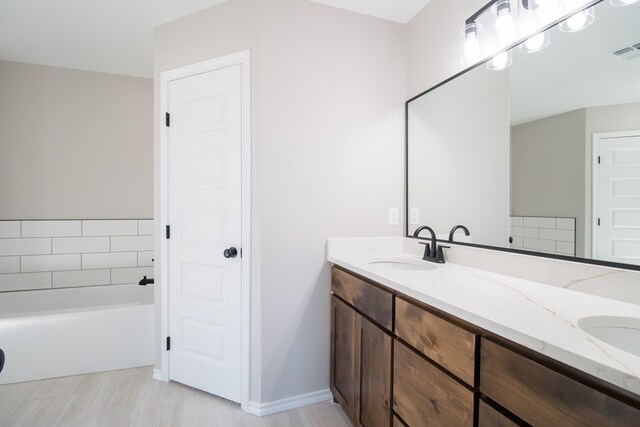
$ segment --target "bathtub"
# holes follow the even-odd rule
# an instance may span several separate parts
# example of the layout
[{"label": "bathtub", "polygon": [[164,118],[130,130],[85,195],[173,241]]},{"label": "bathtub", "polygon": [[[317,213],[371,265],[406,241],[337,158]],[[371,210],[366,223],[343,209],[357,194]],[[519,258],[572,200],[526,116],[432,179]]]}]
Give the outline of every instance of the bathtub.
[{"label": "bathtub", "polygon": [[0,293],[0,348],[4,350],[6,358],[4,369],[0,374],[0,384],[19,382],[150,365],[154,364],[154,321],[153,286],[123,285],[94,287],[38,290],[31,291]]}]

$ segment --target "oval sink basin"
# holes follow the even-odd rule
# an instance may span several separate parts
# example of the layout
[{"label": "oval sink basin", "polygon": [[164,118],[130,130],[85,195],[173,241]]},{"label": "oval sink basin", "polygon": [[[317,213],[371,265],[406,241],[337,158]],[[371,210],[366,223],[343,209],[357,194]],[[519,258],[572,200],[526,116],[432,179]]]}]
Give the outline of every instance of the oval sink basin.
[{"label": "oval sink basin", "polygon": [[638,356],[640,356],[640,318],[621,317],[613,316],[594,316],[581,319],[578,322],[579,327],[593,337],[610,345]]},{"label": "oval sink basin", "polygon": [[392,270],[409,271],[424,271],[433,270],[437,268],[435,264],[431,264],[425,261],[417,261],[409,260],[401,258],[391,258],[389,259],[385,259],[369,262],[369,265],[384,267],[384,268]]}]

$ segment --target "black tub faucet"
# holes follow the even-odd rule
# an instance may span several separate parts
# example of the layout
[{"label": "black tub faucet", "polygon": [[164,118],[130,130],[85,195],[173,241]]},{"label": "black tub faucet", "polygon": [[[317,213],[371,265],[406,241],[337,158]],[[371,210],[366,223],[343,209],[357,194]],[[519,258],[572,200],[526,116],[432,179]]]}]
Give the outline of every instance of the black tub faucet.
[{"label": "black tub faucet", "polygon": [[464,232],[466,236],[470,236],[470,232],[469,232],[468,228],[463,225],[457,225],[453,227],[449,234],[449,242],[453,242],[454,233],[459,229],[462,229]]}]

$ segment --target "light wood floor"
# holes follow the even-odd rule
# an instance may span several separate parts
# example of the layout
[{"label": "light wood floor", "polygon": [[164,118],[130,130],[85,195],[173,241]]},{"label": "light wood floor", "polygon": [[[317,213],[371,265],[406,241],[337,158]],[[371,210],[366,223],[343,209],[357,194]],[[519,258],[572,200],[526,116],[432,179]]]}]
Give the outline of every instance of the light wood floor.
[{"label": "light wood floor", "polygon": [[0,386],[0,426],[50,427],[59,426],[99,426],[103,427],[138,426],[158,426],[162,427],[183,426],[195,427],[208,426],[274,427],[349,427],[348,423],[337,406],[329,401],[266,417],[260,418],[242,412],[238,405],[177,383],[164,383],[153,380],[151,367],[138,368]]}]

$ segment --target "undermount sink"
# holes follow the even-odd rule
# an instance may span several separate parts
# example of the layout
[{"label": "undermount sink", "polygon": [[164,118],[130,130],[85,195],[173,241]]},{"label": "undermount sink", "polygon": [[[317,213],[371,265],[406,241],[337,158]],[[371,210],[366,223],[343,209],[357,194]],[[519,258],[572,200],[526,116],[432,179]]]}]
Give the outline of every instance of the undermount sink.
[{"label": "undermount sink", "polygon": [[636,318],[612,316],[594,316],[581,319],[578,322],[579,327],[587,333],[597,339],[617,348],[635,355],[640,356],[640,318]]},{"label": "undermount sink", "polygon": [[387,258],[369,262],[369,265],[377,266],[386,268],[391,270],[410,271],[424,271],[433,270],[437,268],[435,264],[431,264],[425,261],[411,260],[403,258]]}]

